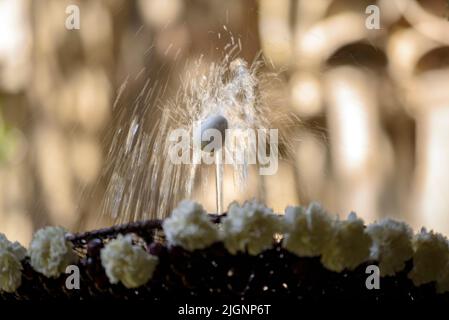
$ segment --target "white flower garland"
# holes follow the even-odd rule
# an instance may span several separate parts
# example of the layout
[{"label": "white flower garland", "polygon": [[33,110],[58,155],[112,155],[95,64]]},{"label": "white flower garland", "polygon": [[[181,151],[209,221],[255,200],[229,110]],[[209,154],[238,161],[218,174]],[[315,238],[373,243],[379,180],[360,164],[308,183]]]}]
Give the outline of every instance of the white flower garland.
[{"label": "white flower garland", "polygon": [[[246,202],[240,206],[237,202],[230,205],[227,216],[222,219],[221,230],[211,222],[201,205],[192,201],[182,201],[169,218],[163,222],[163,229],[169,246],[180,246],[189,251],[203,249],[220,240],[231,254],[246,252],[252,256],[272,247],[274,234],[284,232],[282,245],[285,249],[300,256],[320,256],[323,266],[334,271],[352,270],[369,259],[379,262],[381,276],[391,276],[404,269],[405,262],[413,258],[413,267],[408,276],[416,286],[434,281],[438,293],[449,292],[449,244],[447,238],[440,234],[424,229],[414,237],[410,226],[387,218],[365,227],[362,220],[352,213],[343,221],[331,218],[319,204],[313,203],[306,209],[302,207],[288,207],[283,218],[274,214],[272,210],[257,201]],[[102,265],[111,284],[122,282],[126,288],[135,288],[145,284],[152,276],[159,260],[145,251],[142,247],[133,244],[132,235],[119,235],[102,249],[100,255]],[[67,265],[76,261],[72,243],[66,239],[64,229],[57,227],[47,227],[36,232],[31,242],[28,253],[31,267],[48,277],[58,277],[65,269]],[[26,250],[17,242],[12,243],[0,232],[0,291],[13,292],[20,287],[22,279],[22,261],[26,255]]]}]

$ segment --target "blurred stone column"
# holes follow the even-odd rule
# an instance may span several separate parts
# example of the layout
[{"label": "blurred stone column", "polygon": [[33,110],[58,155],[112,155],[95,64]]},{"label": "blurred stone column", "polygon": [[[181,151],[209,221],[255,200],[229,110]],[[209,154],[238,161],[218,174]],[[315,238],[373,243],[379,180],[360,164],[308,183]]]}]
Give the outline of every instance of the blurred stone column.
[{"label": "blurred stone column", "polygon": [[[362,64],[373,57],[361,59],[360,53],[364,48],[362,41],[366,39],[374,41],[383,34],[365,28],[365,10],[366,4],[353,2],[343,3],[328,0],[312,1],[298,0],[296,5],[294,35],[295,70],[290,79],[292,105],[303,121],[306,129],[299,137],[297,161],[302,198],[308,201],[320,198],[331,211],[345,214],[354,209],[367,220],[371,220],[378,216],[380,183],[383,179],[384,169],[376,165],[376,157],[379,150],[379,140],[381,136],[376,80],[371,83],[370,78],[377,79],[377,75],[372,74],[359,67],[348,67],[357,64]],[[332,69],[335,64],[328,62],[335,57],[340,60],[335,65],[348,65]],[[376,69],[383,67],[376,65]]]},{"label": "blurred stone column", "polygon": [[331,146],[331,153],[335,182],[336,198],[338,210],[342,215],[352,211],[360,212],[366,220],[373,221],[378,215],[378,199],[382,172],[379,142],[380,134],[376,82],[371,75],[353,67],[338,67],[328,72],[326,77],[327,117]]},{"label": "blurred stone column", "polygon": [[416,97],[417,145],[417,160],[414,191],[417,196],[412,203],[415,217],[419,224],[446,234],[449,232],[449,199],[448,195],[449,185],[449,91],[444,89],[449,81],[449,67],[448,67],[422,73],[410,89]]},{"label": "blurred stone column", "polygon": [[449,47],[443,43],[448,39],[441,33],[441,28],[446,28],[446,35],[449,30],[449,25],[443,25],[436,17],[423,12],[413,3],[405,14],[407,19],[414,23],[418,23],[420,17],[431,20],[426,25],[426,31],[431,30],[433,25],[436,31],[433,38],[421,30],[423,25],[398,30],[390,37],[387,49],[390,59],[389,70],[397,85],[406,110],[416,121],[416,162],[408,204],[408,208],[404,208],[413,215],[408,220],[416,230],[422,226],[445,233],[449,232],[449,199],[446,194],[449,187],[449,170],[446,164],[449,162],[449,94],[446,89],[449,78],[449,71],[447,57],[449,53]]}]

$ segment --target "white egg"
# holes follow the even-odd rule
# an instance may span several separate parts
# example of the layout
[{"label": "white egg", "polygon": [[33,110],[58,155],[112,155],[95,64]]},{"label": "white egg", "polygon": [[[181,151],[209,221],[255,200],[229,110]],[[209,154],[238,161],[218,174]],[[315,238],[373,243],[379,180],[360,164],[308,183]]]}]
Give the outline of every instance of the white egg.
[{"label": "white egg", "polygon": [[[214,129],[219,131],[221,135],[222,139],[222,142],[224,142],[225,136],[225,132],[228,127],[228,122],[226,118],[220,115],[212,115],[204,119],[201,123],[201,127],[199,131],[200,133],[200,138],[202,137],[206,130],[210,129]],[[201,141],[201,149],[202,149],[211,142],[212,139],[210,140]]]}]

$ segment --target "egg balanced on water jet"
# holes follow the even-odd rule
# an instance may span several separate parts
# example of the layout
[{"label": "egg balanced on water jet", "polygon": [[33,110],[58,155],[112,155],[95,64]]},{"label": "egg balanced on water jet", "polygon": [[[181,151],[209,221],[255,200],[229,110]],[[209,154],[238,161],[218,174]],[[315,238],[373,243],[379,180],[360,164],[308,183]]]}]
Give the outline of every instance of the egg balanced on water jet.
[{"label": "egg balanced on water jet", "polygon": [[207,152],[212,152],[221,149],[225,140],[225,133],[228,128],[228,121],[224,116],[220,115],[210,115],[200,122],[199,127],[196,132],[195,137],[196,142],[200,141],[200,146],[202,151]]},{"label": "egg balanced on water jet", "polygon": [[224,172],[222,157],[223,145],[225,138],[226,131],[228,128],[228,121],[224,116],[217,114],[209,116],[202,120],[196,133],[197,137],[196,144],[201,146],[201,150],[206,153],[206,162],[210,164],[215,163],[216,205],[216,210],[217,214],[221,214],[223,211],[223,170]]}]

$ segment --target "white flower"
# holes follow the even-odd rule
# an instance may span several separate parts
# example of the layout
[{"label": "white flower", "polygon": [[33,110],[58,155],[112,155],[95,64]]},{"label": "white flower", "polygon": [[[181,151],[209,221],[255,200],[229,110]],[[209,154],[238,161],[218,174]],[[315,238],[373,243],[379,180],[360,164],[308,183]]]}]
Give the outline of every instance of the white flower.
[{"label": "white flower", "polygon": [[16,258],[20,261],[24,259],[26,256],[27,251],[26,250],[19,242],[10,242],[3,233],[0,233],[0,250],[7,250],[14,254]]},{"label": "white flower", "polygon": [[380,275],[383,276],[391,276],[405,267],[405,262],[410,259],[413,255],[412,241],[413,233],[410,227],[404,223],[399,222],[391,219],[384,219],[367,227],[366,231],[371,237],[373,241],[371,248],[371,259],[379,261]]},{"label": "white flower", "polygon": [[272,210],[267,208],[262,204],[255,201],[245,202],[242,207],[235,203],[230,205],[227,216],[223,219],[222,224],[223,234],[225,246],[230,253],[234,254],[239,251],[243,252],[247,250],[249,254],[256,255],[272,246],[274,234],[281,231],[281,221],[278,217],[274,215]]},{"label": "white flower", "polygon": [[12,243],[8,240],[4,234],[0,233],[0,290],[8,292],[13,292],[19,287],[21,283],[22,273],[22,267],[21,260],[25,259],[26,253],[26,249],[17,242]]},{"label": "white flower", "polygon": [[109,242],[101,251],[101,262],[109,279],[112,284],[117,284],[120,280],[126,288],[135,288],[145,284],[151,278],[158,263],[158,258],[149,254],[141,247],[132,243],[132,235],[121,236],[120,234],[117,238]]},{"label": "white flower", "polygon": [[202,249],[207,247],[219,240],[219,235],[217,227],[212,223],[201,205],[195,202],[187,200],[184,200],[179,203],[178,207],[173,210],[172,215],[163,222],[163,228],[167,241],[170,246],[180,246],[187,250],[192,251],[198,249]]},{"label": "white flower", "polygon": [[287,207],[284,218],[285,230],[286,230],[283,241],[283,247],[292,252],[300,256],[307,256],[311,257],[320,255],[324,246],[329,240],[332,234],[332,230],[331,219],[323,208],[317,203],[311,203],[306,211],[303,207]]},{"label": "white flower", "polygon": [[438,280],[442,276],[449,261],[449,249],[447,239],[442,235],[438,233],[434,233],[433,231],[427,232],[425,228],[423,228],[420,233],[415,236],[413,243],[414,250],[413,261],[413,268],[408,276],[416,286]]},{"label": "white flower", "polygon": [[37,231],[34,235],[29,248],[30,263],[34,270],[43,274],[48,277],[57,277],[64,272],[67,266],[76,261],[76,256],[73,251],[73,246],[71,242],[66,240],[65,235],[66,233],[64,229],[60,227],[47,227]]},{"label": "white flower", "polygon": [[324,266],[330,270],[340,272],[346,269],[352,270],[369,258],[370,248],[372,243],[371,239],[364,229],[364,224],[362,219],[357,218],[356,214],[352,212],[346,221],[335,220],[333,224],[333,235],[323,249],[321,260]]},{"label": "white flower", "polygon": [[8,250],[0,248],[0,291],[13,292],[21,285],[22,271],[22,265],[20,261],[15,254]]}]

